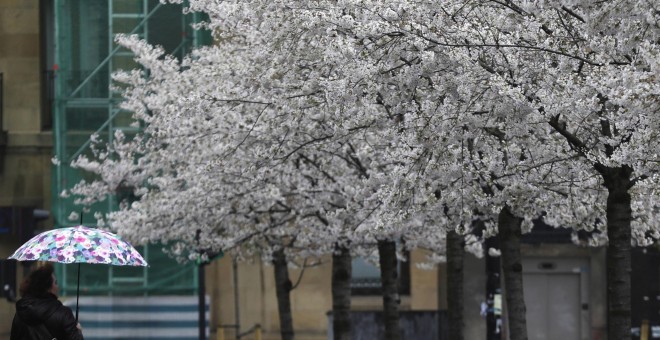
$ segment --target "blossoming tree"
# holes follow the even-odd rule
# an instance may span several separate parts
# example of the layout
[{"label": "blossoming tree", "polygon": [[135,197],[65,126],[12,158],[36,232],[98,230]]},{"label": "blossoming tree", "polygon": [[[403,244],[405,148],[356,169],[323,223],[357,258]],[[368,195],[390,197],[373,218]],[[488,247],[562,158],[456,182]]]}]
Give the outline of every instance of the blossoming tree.
[{"label": "blossoming tree", "polygon": [[[170,241],[177,256],[197,248],[259,250],[282,257],[282,249],[301,257],[333,253],[336,339],[349,337],[347,292],[351,252],[362,251],[372,242],[391,252],[395,240],[409,247],[428,247],[442,253],[445,230],[466,237],[475,218],[486,223],[485,235],[501,234],[503,266],[508,293],[511,339],[526,339],[519,246],[520,233],[530,230],[532,220],[541,216],[548,225],[608,230],[609,338],[629,338],[630,243],[649,244],[658,233],[652,222],[656,213],[657,146],[658,76],[658,11],[650,1],[615,2],[605,5],[584,0],[567,3],[524,3],[453,0],[441,4],[403,1],[265,1],[245,2],[190,0],[190,10],[207,12],[218,44],[198,50],[180,63],[134,37],[122,38],[121,43],[133,50],[148,74],[138,70],[117,75],[116,80],[129,85],[124,105],[144,127],[144,132],[133,139],[118,135],[113,145],[99,151],[95,160],[80,158],[75,165],[99,174],[101,181],[79,184],[72,192],[83,196],[82,203],[91,203],[122,187],[134,188],[139,200],[108,216],[108,222],[122,234],[139,241]],[[142,227],[128,230],[116,221],[127,221]],[[397,339],[398,328],[387,328],[388,339]],[[200,230],[203,236],[197,244],[191,229]],[[384,301],[397,302],[393,291]]]}]

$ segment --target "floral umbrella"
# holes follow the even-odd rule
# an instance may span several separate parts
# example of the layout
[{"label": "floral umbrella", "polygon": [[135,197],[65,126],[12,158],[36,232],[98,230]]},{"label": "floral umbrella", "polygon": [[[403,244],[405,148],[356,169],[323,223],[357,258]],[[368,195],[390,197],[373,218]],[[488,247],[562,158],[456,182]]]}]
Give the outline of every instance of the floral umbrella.
[{"label": "floral umbrella", "polygon": [[[79,297],[80,263],[105,264],[123,266],[147,266],[147,263],[134,247],[113,233],[80,225],[81,226],[54,229],[38,234],[18,248],[9,258],[21,261],[45,261],[63,263],[79,263],[78,278],[77,301]],[[75,313],[78,320],[78,302]]]}]

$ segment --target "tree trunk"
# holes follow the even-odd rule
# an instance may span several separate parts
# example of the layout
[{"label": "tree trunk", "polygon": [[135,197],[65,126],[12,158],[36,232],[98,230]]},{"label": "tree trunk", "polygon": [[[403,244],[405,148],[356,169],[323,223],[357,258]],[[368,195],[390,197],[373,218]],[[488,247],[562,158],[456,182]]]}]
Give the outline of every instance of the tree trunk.
[{"label": "tree trunk", "polygon": [[506,307],[507,311],[510,340],[527,340],[526,315],[526,309],[524,300],[523,289],[522,267],[520,249],[521,229],[522,219],[515,216],[510,212],[509,207],[504,206],[499,214],[498,219],[499,237],[501,252],[502,273],[504,277],[504,287],[506,298]]},{"label": "tree trunk", "polygon": [[288,263],[283,249],[278,249],[273,254],[273,260],[277,299],[280,325],[281,340],[294,340],[294,333],[290,298],[290,294],[292,287],[292,283],[289,278]]},{"label": "tree trunk", "polygon": [[447,290],[448,324],[448,338],[454,340],[464,340],[463,331],[464,324],[463,315],[464,311],[463,298],[463,280],[464,276],[463,267],[464,250],[463,237],[454,230],[448,230],[446,240],[447,274]]},{"label": "tree trunk", "polygon": [[609,244],[607,250],[607,265],[608,339],[631,339],[631,221],[632,217],[631,208],[631,197],[628,191],[632,185],[631,180],[632,169],[626,166],[617,168],[609,168],[601,167],[599,170],[603,176],[605,186],[608,190],[607,207],[606,213]]},{"label": "tree trunk", "polygon": [[394,241],[378,241],[378,247],[380,266],[382,289],[385,331],[385,340],[400,340],[399,307],[400,299],[398,291],[399,290],[396,251],[396,245]]},{"label": "tree trunk", "polygon": [[332,275],[333,325],[332,324],[334,340],[351,340],[351,323],[350,316],[351,294],[351,287],[350,287],[352,271],[352,260],[348,248],[336,246],[332,258],[333,262],[332,267]]}]

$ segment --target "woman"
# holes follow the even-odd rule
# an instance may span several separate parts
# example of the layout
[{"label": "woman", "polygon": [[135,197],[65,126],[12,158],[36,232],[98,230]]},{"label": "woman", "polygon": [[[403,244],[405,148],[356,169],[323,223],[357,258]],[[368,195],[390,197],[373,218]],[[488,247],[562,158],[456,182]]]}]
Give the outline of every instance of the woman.
[{"label": "woman", "polygon": [[46,335],[49,339],[66,340],[84,340],[80,326],[76,321],[70,308],[64,306],[58,299],[59,288],[52,264],[48,263],[32,271],[22,283],[19,290],[22,297],[16,304],[16,314],[13,320],[10,340],[42,340]]}]

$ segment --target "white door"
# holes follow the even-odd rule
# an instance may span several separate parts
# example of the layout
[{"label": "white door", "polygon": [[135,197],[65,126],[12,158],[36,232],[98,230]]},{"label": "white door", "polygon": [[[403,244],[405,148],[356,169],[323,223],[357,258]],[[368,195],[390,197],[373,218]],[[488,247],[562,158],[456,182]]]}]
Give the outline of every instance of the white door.
[{"label": "white door", "polygon": [[589,338],[588,289],[588,259],[572,258],[525,258],[523,262],[523,274],[528,336],[530,340],[585,340]]}]

